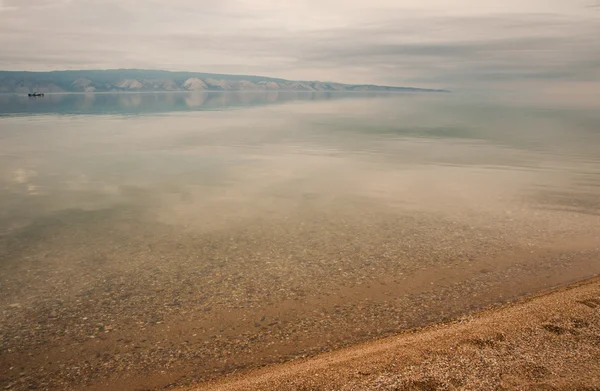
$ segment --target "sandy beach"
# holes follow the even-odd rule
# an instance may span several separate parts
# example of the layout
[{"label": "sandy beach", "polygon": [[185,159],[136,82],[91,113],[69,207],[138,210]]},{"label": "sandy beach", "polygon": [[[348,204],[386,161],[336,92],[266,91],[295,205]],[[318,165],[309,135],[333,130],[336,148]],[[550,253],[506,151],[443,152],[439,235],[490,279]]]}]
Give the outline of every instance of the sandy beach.
[{"label": "sandy beach", "polygon": [[314,358],[266,368],[203,385],[180,389],[200,391],[271,390],[521,390],[596,390],[600,388],[600,278],[594,278],[507,305],[500,306],[454,321],[414,330],[392,337],[321,355]]}]

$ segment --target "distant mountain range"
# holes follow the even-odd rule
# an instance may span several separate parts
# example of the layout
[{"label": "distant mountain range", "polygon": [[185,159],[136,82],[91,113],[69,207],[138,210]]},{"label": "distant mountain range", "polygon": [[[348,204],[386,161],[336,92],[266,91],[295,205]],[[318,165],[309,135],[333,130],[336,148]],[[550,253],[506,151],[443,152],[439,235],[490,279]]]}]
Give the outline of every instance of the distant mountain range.
[{"label": "distant mountain range", "polygon": [[332,82],[308,81],[294,81],[268,77],[185,72],[175,72],[156,70],[120,69],[116,70],[85,70],[41,72],[11,71],[0,71],[0,93],[25,93],[96,92],[195,91],[285,90],[292,91],[383,91],[406,92],[446,92],[448,91],[405,87],[394,87],[390,86],[345,84]]}]

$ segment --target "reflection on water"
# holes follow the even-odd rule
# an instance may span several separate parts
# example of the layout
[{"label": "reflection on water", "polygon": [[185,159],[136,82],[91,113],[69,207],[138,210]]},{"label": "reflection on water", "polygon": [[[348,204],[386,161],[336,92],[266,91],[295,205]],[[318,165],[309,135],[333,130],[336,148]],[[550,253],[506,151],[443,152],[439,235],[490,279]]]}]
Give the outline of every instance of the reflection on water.
[{"label": "reflection on water", "polygon": [[[76,384],[118,389],[136,384],[145,389],[203,379],[242,368],[298,357],[458,315],[486,305],[598,273],[600,221],[600,109],[536,105],[494,97],[473,99],[453,94],[390,95],[266,93],[262,94],[211,93],[207,94],[49,95],[42,101],[5,98],[0,122],[0,292],[2,343],[0,371],[18,366],[27,380],[22,386]],[[34,357],[49,357],[42,369]],[[157,368],[165,373],[147,379]]]},{"label": "reflection on water", "polygon": [[294,101],[310,101],[383,96],[387,95],[380,93],[363,93],[349,94],[330,92],[263,91],[246,91],[216,92],[200,91],[191,93],[144,93],[68,94],[49,94],[41,98],[31,98],[25,95],[7,94],[0,94],[0,116],[17,115],[47,114],[51,113],[64,114],[145,114],[181,111],[214,110],[222,110],[243,107],[282,103]]}]

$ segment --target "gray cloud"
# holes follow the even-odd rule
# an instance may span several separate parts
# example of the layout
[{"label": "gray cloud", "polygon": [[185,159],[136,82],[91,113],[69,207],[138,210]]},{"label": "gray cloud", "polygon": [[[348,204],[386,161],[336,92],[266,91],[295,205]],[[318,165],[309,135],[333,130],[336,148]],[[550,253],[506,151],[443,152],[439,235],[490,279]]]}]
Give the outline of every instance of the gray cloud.
[{"label": "gray cloud", "polygon": [[428,86],[458,88],[489,87],[508,82],[591,82],[599,80],[600,47],[596,38],[600,33],[600,11],[585,0],[555,0],[503,1],[482,0],[476,9],[467,1],[415,0],[308,0],[301,2],[280,2],[276,0],[145,0],[142,5],[137,0],[0,0],[0,69],[35,69],[116,68],[129,67],[235,73],[249,73],[296,79],[312,79]]}]

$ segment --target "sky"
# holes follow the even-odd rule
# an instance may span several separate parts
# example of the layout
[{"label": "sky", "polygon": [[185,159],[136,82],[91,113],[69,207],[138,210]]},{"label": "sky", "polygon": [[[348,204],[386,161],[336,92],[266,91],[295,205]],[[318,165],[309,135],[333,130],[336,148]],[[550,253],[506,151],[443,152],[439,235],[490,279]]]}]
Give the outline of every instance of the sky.
[{"label": "sky", "polygon": [[0,70],[38,70],[136,68],[261,75],[299,80],[312,80],[451,88],[476,88],[550,85],[560,88],[597,84],[600,79],[600,0],[0,0]]}]

